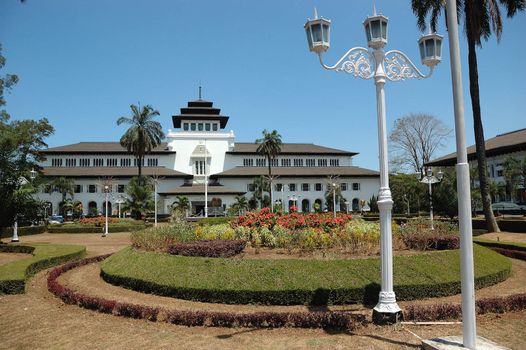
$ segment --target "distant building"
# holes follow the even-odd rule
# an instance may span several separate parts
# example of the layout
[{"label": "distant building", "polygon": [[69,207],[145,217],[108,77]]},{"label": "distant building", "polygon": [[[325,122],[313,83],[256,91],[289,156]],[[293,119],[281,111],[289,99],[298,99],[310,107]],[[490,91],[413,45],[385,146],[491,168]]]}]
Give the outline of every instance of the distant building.
[{"label": "distant building", "polygon": [[[193,215],[203,214],[205,200],[205,172],[208,176],[208,205],[210,214],[220,214],[233,203],[238,195],[252,196],[252,182],[255,177],[268,174],[267,160],[256,151],[257,144],[235,142],[234,132],[225,130],[229,117],[220,114],[220,109],[213,107],[213,103],[199,99],[188,103],[187,107],[181,109],[180,114],[172,117],[175,130],[168,130],[167,141],[148,154],[143,161],[143,175],[161,177],[158,191],[159,213],[168,213],[177,196],[186,196],[190,199]],[[379,172],[353,166],[353,158],[357,153],[310,144],[284,143],[280,154],[272,162],[272,173],[279,177],[274,181],[273,196],[275,202],[284,202],[285,210],[294,204],[300,211],[311,212],[315,203],[319,203],[323,210],[326,206],[325,194],[329,176],[337,176],[342,193],[349,203],[349,210],[359,210],[360,199],[368,200],[379,190]],[[46,177],[73,177],[75,184],[75,200],[82,201],[85,214],[95,211],[104,212],[104,197],[100,179],[111,177],[112,183],[109,212],[116,214],[116,201],[125,197],[125,187],[133,176],[137,175],[137,160],[116,142],[80,142],[80,143],[51,148],[42,152],[47,159],[40,164]],[[49,213],[57,213],[61,194],[38,193],[39,197],[52,205]],[[338,207],[342,211],[348,208]]]},{"label": "distant building", "polygon": [[[526,158],[526,128],[498,135],[485,141],[487,162],[487,168],[490,179],[494,181],[500,186],[505,186],[506,181],[503,175],[504,170],[503,165],[505,159],[509,156],[516,158],[520,160]],[[429,162],[427,165],[432,166],[442,167],[454,166],[456,163],[456,153],[452,153]],[[467,150],[470,166],[476,167],[476,152],[475,145],[470,145]],[[521,183],[517,191],[517,195],[515,199],[521,202],[526,202],[526,192]],[[496,195],[495,202],[506,201],[510,201],[509,195],[503,196]]]}]

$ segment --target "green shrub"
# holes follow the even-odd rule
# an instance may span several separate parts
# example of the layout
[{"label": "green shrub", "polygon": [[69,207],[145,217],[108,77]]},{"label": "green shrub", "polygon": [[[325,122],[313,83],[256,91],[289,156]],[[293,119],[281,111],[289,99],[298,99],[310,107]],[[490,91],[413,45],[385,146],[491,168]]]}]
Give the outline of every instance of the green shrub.
[{"label": "green shrub", "polygon": [[456,243],[458,248],[458,227],[454,224],[450,222],[434,220],[434,229],[432,230],[429,218],[419,217],[409,220],[400,226],[399,233],[406,246],[412,249],[423,250],[434,249],[434,247],[447,246],[445,247],[454,248]]},{"label": "green shrub", "polygon": [[[140,252],[127,248],[115,254],[102,264],[101,275],[107,282],[144,292],[204,302],[279,304],[318,304],[373,303],[377,301],[380,281],[380,258],[345,260],[314,260],[286,259],[270,260],[207,258],[172,256],[167,254]],[[394,258],[394,290],[399,300],[408,300],[457,294],[460,292],[460,256],[458,250],[425,253],[415,256],[398,256]],[[511,274],[511,263],[509,259],[486,248],[474,246],[476,289],[503,281]]]},{"label": "green shrub", "polygon": [[151,227],[147,229],[133,232],[130,236],[133,247],[148,251],[167,251],[168,248],[174,244],[180,242],[185,242],[195,240],[194,229],[193,225],[183,220],[179,220],[171,225],[164,225],[156,227]]},{"label": "green shrub", "polygon": [[196,223],[197,225],[202,226],[208,225],[225,224],[231,224],[229,223],[233,220],[238,218],[237,217],[227,216],[225,217],[211,217],[199,219]]},{"label": "green shrub", "polygon": [[[46,226],[44,225],[40,225],[38,226],[34,226],[18,227],[18,235],[21,236],[31,235],[44,233],[46,230]],[[11,227],[7,227],[9,228],[3,228],[1,238],[6,238],[11,237],[13,233],[13,228]]]},{"label": "green shrub", "polygon": [[[0,266],[0,293],[9,294],[17,294],[24,293],[26,280],[37,272],[46,268],[57,265],[70,260],[80,258],[85,255],[86,250],[85,246],[65,245],[39,244],[32,244],[28,245],[0,245],[0,251],[14,250],[17,251],[27,253],[32,249],[32,256],[25,259],[19,260]],[[8,248],[10,247],[20,247],[18,248]]]},{"label": "green shrub", "polygon": [[[100,227],[94,226],[76,226],[67,224],[65,225],[54,225],[48,226],[47,232],[50,233],[103,233],[105,229],[104,225]],[[138,225],[124,226],[118,225],[111,225],[111,223],[108,227],[108,233],[127,232],[131,232],[140,230],[152,226],[148,224]]]}]

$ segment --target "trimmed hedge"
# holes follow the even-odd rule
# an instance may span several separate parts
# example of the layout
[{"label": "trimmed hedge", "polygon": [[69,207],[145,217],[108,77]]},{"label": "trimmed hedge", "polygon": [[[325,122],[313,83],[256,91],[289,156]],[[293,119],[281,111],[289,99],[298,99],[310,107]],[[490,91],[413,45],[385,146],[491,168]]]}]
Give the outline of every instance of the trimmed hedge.
[{"label": "trimmed hedge", "polygon": [[246,247],[246,240],[219,240],[205,240],[190,242],[179,243],[172,246],[168,249],[169,254],[187,256],[210,257],[225,257],[223,258],[234,256],[240,253]]},{"label": "trimmed hedge", "polygon": [[[272,304],[281,305],[304,304],[339,304],[360,303],[371,304],[376,302],[380,288],[380,258],[345,260],[311,260],[289,259],[268,260],[208,258],[173,256],[168,254],[141,252],[126,248],[106,260],[101,267],[101,276],[106,282],[143,292],[191,300],[235,304]],[[460,290],[460,261],[459,250],[424,253],[414,256],[398,256],[394,258],[394,289],[398,300],[409,300],[458,294]],[[509,259],[484,247],[474,246],[476,289],[491,285],[507,279],[511,272],[511,263]]]},{"label": "trimmed hedge", "polygon": [[[104,233],[106,227],[102,226],[100,227],[92,226],[80,227],[76,226],[68,227],[68,224],[63,226],[48,226],[47,233]],[[109,225],[108,230],[109,233],[125,232],[129,232],[141,230],[152,225],[129,225],[125,226],[117,225]]]},{"label": "trimmed hedge", "polygon": [[269,328],[288,327],[315,328],[326,328],[342,330],[352,330],[365,323],[365,315],[339,311],[331,312],[275,312],[237,313],[228,312],[179,310],[166,310],[156,307],[125,303],[120,303],[114,300],[88,296],[74,291],[60,284],[57,279],[62,274],[77,267],[101,261],[107,258],[109,254],[70,263],[54,269],[49,275],[47,280],[48,290],[68,304],[75,304],[81,307],[103,313],[114,314],[119,316],[157,321],[164,313],[164,321],[173,324],[189,326],[236,327],[265,327]]},{"label": "trimmed hedge", "polygon": [[[17,235],[21,236],[32,235],[44,233],[46,230],[46,226],[44,225],[40,225],[38,226],[30,226],[18,227]],[[0,238],[5,238],[12,237],[13,233],[13,229],[12,227],[2,228],[2,233],[0,236]]]},{"label": "trimmed hedge", "polygon": [[[460,238],[458,235],[436,236],[429,236],[423,235],[421,236],[412,236],[404,238],[404,242],[409,249],[430,250],[447,250],[458,249],[460,245]],[[424,249],[421,248],[424,247]]]},{"label": "trimmed hedge", "polygon": [[[508,219],[497,219],[498,227],[503,231],[522,233],[526,233],[526,220]],[[474,229],[486,229],[486,223],[484,219],[472,219],[472,225]]]},{"label": "trimmed hedge", "polygon": [[522,243],[514,242],[504,242],[482,239],[477,239],[479,238],[475,239],[474,238],[474,243],[487,247],[492,247],[513,250],[526,252],[526,244]]},{"label": "trimmed hedge", "polygon": [[[462,315],[461,304],[445,303],[440,304],[416,305],[410,305],[404,309],[404,320],[409,321],[434,321],[454,319],[459,319]],[[522,293],[501,297],[482,298],[476,301],[476,310],[477,314],[496,313],[503,313],[513,311],[517,311],[526,309],[526,293]]]},{"label": "trimmed hedge", "polygon": [[65,262],[74,259],[82,258],[86,252],[85,246],[68,245],[34,244],[30,245],[0,245],[0,251],[30,253],[34,255],[26,259],[16,261],[0,266],[0,294],[20,294],[25,292],[25,281],[31,276],[39,271]]},{"label": "trimmed hedge", "polygon": [[233,220],[237,220],[237,217],[209,217],[207,218],[202,218],[197,221],[196,220],[196,224],[200,226],[209,225],[213,225],[220,224],[229,223]]}]

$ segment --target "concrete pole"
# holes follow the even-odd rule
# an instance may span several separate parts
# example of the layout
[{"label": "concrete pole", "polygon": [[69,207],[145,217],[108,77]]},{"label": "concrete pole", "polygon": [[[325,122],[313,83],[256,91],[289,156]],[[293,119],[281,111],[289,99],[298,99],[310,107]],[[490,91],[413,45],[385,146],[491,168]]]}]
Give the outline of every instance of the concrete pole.
[{"label": "concrete pole", "polygon": [[105,232],[103,236],[104,237],[108,235],[108,193],[109,189],[107,188],[105,188],[106,193],[105,194]]},{"label": "concrete pole", "polygon": [[433,215],[433,210],[432,191],[432,182],[430,177],[429,180],[428,184],[429,188],[429,193],[430,211],[430,218],[431,230],[434,230]]},{"label": "concrete pole", "polygon": [[378,198],[378,205],[380,213],[381,247],[381,290],[379,294],[379,300],[373,311],[373,321],[376,323],[395,323],[401,313],[401,309],[397,304],[395,294],[393,290],[393,262],[392,243],[391,212],[393,204],[391,193],[389,186],[388,169],[388,157],[385,100],[385,96],[384,87],[386,79],[385,73],[383,67],[384,53],[381,49],[377,49],[373,52],[376,63],[375,77],[377,108],[379,152],[380,178],[380,188]]},{"label": "concrete pole", "polygon": [[336,185],[335,183],[331,184],[333,185],[333,217],[336,218],[336,197],[335,199],[336,193]]},{"label": "concrete pole", "polygon": [[469,167],[467,160],[467,153],[465,135],[463,91],[461,74],[460,53],[458,34],[458,27],[456,7],[456,0],[447,0],[447,19],[453,96],[455,120],[457,162],[456,167],[459,217],[461,263],[462,320],[463,324],[463,346],[470,349],[476,349],[476,328],[475,305],[474,274],[473,249],[472,233]]},{"label": "concrete pole", "polygon": [[154,213],[154,227],[157,227],[157,183],[158,181],[155,177],[154,182],[154,206],[155,204]]},{"label": "concrete pole", "polygon": [[208,215],[208,189],[207,170],[207,161],[208,155],[207,157],[206,138],[204,141],[205,151],[204,149],[205,154],[204,169],[204,176],[205,174],[204,180],[205,184],[205,198],[204,215],[207,219]]}]

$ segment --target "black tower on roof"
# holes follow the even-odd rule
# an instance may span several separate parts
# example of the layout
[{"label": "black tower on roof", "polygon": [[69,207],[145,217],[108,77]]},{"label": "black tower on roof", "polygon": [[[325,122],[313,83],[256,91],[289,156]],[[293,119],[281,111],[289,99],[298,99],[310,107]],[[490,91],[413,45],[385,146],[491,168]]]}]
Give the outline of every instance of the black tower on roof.
[{"label": "black tower on roof", "polygon": [[204,122],[219,121],[221,129],[224,129],[228,121],[229,117],[227,116],[220,115],[220,108],[213,108],[213,102],[206,101],[201,99],[196,100],[188,102],[187,108],[180,108],[180,114],[172,116],[174,128],[181,128],[183,121],[194,122]]}]

